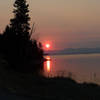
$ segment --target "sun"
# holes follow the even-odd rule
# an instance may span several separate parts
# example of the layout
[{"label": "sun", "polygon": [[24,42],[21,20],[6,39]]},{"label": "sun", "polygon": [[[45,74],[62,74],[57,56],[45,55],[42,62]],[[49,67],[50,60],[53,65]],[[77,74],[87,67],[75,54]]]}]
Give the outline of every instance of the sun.
[{"label": "sun", "polygon": [[45,46],[48,50],[50,48],[50,44],[46,44]]}]

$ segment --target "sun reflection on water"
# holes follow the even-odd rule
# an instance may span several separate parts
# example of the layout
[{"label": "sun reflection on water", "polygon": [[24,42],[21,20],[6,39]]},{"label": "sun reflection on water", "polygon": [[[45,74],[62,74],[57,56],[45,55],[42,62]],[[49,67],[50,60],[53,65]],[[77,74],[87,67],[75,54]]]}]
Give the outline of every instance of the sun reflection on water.
[{"label": "sun reflection on water", "polygon": [[50,56],[48,56],[46,57],[45,66],[45,70],[48,74],[51,70],[51,60]]},{"label": "sun reflection on water", "polygon": [[47,63],[47,71],[50,72],[50,67],[51,69],[50,65],[50,61],[45,62]]}]

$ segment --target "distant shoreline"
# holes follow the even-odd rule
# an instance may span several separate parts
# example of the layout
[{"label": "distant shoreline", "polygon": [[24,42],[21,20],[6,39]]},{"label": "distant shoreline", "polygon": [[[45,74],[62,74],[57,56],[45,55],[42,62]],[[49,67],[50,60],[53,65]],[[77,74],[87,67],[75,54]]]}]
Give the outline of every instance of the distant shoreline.
[{"label": "distant shoreline", "polygon": [[84,54],[99,54],[100,52],[100,48],[70,48],[66,49],[60,50],[55,50],[45,51],[45,55],[71,55]]},{"label": "distant shoreline", "polygon": [[44,56],[55,55],[79,55],[83,54],[81,55],[88,54],[100,54],[100,53],[69,53],[71,54],[67,53],[63,54],[64,53],[58,53],[56,54],[44,54]]}]

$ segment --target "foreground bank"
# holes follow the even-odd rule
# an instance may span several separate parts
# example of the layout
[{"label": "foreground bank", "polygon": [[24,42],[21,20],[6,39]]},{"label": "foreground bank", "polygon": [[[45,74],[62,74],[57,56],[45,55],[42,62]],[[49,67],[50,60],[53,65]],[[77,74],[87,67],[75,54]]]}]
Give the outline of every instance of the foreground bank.
[{"label": "foreground bank", "polygon": [[20,100],[43,100],[41,99],[46,100],[99,100],[100,98],[100,86],[96,84],[90,83],[84,83],[80,84],[73,80],[69,78],[58,77],[52,78],[37,77],[32,75],[33,74],[25,74],[13,72],[10,71],[10,74],[7,70],[6,73],[1,73],[0,82],[0,100],[15,100],[13,99]]}]

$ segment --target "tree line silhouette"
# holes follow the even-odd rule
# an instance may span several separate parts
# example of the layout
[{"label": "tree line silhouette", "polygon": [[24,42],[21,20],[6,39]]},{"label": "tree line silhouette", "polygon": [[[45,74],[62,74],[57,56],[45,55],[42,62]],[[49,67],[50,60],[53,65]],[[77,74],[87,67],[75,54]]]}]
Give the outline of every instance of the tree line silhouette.
[{"label": "tree line silhouette", "polygon": [[30,28],[31,30],[29,22],[30,21],[29,12],[29,8],[28,10],[29,5],[27,4],[26,0],[15,0],[13,14],[14,12],[14,19],[13,17],[10,21],[10,24],[6,26],[6,27],[3,33],[1,34],[0,35],[0,53],[4,55],[4,58],[7,62],[9,66],[7,67],[13,69],[16,71],[27,72],[32,72],[36,73],[39,72],[40,69],[43,69],[43,53],[42,44],[37,41],[38,40],[32,39],[31,38],[31,37]]}]

